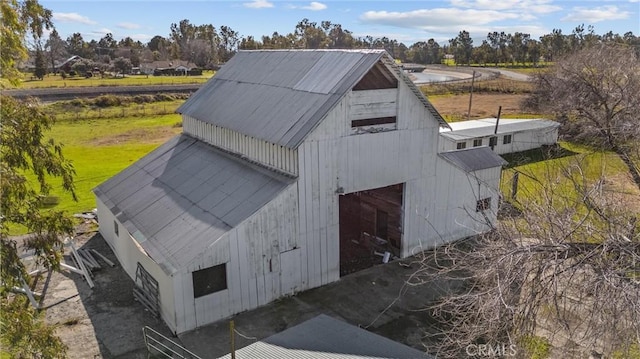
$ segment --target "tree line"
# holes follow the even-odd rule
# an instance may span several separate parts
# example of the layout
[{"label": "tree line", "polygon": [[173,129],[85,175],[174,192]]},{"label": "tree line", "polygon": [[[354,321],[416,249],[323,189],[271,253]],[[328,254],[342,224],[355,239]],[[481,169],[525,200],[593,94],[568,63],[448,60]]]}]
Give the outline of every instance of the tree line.
[{"label": "tree line", "polygon": [[292,32],[285,34],[275,32],[257,39],[253,36],[242,36],[230,27],[223,25],[217,28],[211,24],[196,25],[185,19],[171,24],[168,37],[156,35],[146,43],[127,37],[117,41],[110,32],[98,40],[85,41],[80,33],[75,33],[63,40],[55,29],[50,33],[48,39],[36,39],[35,44],[36,67],[46,72],[46,61],[54,69],[56,62],[69,56],[76,55],[92,61],[99,67],[114,66],[115,59],[120,59],[120,68],[136,67],[145,62],[180,60],[187,61],[201,68],[213,68],[229,60],[238,49],[348,49],[384,49],[400,61],[424,64],[439,64],[448,58],[459,64],[497,65],[501,64],[537,66],[540,61],[553,61],[557,58],[598,43],[616,43],[630,45],[640,54],[640,38],[631,32],[621,35],[610,31],[602,35],[596,34],[592,26],[579,25],[568,35],[557,29],[536,39],[527,33],[489,32],[480,45],[475,45],[470,33],[464,30],[442,46],[433,38],[408,45],[386,37],[376,38],[371,36],[357,37],[339,24],[329,21],[313,22],[305,18],[297,24]]}]

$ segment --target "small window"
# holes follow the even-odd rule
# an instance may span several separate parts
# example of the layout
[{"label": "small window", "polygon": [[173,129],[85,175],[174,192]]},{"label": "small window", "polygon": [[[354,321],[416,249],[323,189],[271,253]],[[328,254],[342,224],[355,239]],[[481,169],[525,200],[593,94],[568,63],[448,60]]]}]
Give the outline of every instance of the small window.
[{"label": "small window", "polygon": [[114,232],[116,237],[120,236],[119,235],[119,228],[118,224],[114,219]]},{"label": "small window", "polygon": [[495,145],[496,147],[498,140],[497,142],[497,137],[493,136],[494,137],[490,137],[489,144],[489,146],[493,148]]},{"label": "small window", "polygon": [[466,142],[458,142],[456,146],[457,149],[465,149],[466,147]]},{"label": "small window", "polygon": [[503,144],[510,144],[512,141],[512,135],[505,135],[503,138]]},{"label": "small window", "polygon": [[476,206],[476,212],[478,212],[488,210],[491,208],[491,198],[489,197],[487,198],[481,199],[477,201]]},{"label": "small window", "polygon": [[392,124],[396,123],[396,117],[394,116],[392,117],[384,117],[367,119],[357,120],[353,120],[351,124],[353,128],[354,127],[360,127],[371,126],[388,124]]},{"label": "small window", "polygon": [[474,147],[477,147],[482,146],[483,140],[481,139],[474,139],[473,144]]},{"label": "small window", "polygon": [[193,282],[194,298],[196,298],[227,289],[226,264],[222,264],[193,272],[192,274]]}]

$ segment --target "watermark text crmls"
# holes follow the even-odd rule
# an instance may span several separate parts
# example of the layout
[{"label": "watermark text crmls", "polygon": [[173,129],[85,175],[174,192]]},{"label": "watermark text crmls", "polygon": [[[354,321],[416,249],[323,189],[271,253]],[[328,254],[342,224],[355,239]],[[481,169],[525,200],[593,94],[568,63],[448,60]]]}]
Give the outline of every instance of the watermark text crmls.
[{"label": "watermark text crmls", "polygon": [[470,357],[476,357],[480,358],[483,357],[487,358],[498,357],[513,357],[517,355],[516,345],[512,344],[500,343],[495,344],[470,344],[465,347],[466,354]]}]

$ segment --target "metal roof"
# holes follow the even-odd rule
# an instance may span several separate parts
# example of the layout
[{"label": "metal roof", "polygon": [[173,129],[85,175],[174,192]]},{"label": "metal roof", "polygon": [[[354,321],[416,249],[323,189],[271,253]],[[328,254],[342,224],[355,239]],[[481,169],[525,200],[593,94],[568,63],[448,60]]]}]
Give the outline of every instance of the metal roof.
[{"label": "metal roof", "polygon": [[449,162],[460,168],[466,172],[470,172],[490,168],[502,166],[508,164],[505,160],[488,147],[476,147],[469,149],[452,151],[439,153],[438,155]]},{"label": "metal roof", "polygon": [[178,135],[104,183],[94,189],[94,193],[110,210],[140,245],[169,275],[202,252],[208,246],[271,200],[289,184],[291,180],[223,152],[203,142],[186,135]]},{"label": "metal roof", "polygon": [[[301,358],[318,359],[359,359],[372,358],[419,359],[427,359],[431,357],[420,351],[376,334],[325,315],[321,315],[236,351],[237,358],[286,359],[297,359]],[[232,355],[228,354],[219,359],[230,359]]]},{"label": "metal roof", "polygon": [[[489,136],[493,135],[495,130],[496,118],[487,118],[483,119],[455,122],[449,123],[451,130],[442,128],[440,130],[440,135],[456,141],[460,141]],[[553,130],[561,125],[557,122],[545,119],[500,119],[498,126],[497,134],[505,134],[536,130]]]},{"label": "metal roof", "polygon": [[[384,50],[258,50],[254,51],[240,51],[211,79],[178,108],[177,112],[222,127],[273,143],[295,149],[348,91],[352,89],[376,63],[382,60],[388,66],[398,67]],[[441,125],[447,125],[419,91],[415,93],[434,112]],[[415,87],[407,77],[399,75],[397,71],[391,71],[402,80]]]}]

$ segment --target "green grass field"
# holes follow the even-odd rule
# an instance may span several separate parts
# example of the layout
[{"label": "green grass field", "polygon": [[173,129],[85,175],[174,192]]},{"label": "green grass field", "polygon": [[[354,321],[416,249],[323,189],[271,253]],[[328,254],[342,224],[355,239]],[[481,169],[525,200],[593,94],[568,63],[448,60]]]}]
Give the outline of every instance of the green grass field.
[{"label": "green grass field", "polygon": [[[568,200],[574,199],[578,202],[576,192],[571,181],[562,174],[563,169],[573,166],[580,165],[584,177],[588,183],[593,183],[603,175],[606,179],[606,188],[622,195],[631,195],[637,197],[639,191],[628,178],[628,169],[618,155],[610,151],[596,151],[587,147],[560,141],[559,148],[553,156],[543,155],[542,151],[534,150],[523,153],[503,156],[510,164],[502,173],[501,189],[506,199],[511,198],[512,183],[515,172],[520,172],[518,183],[517,201],[523,203],[530,201],[542,202],[543,190],[553,187],[555,193],[565,195]],[[562,201],[558,197],[558,204],[562,206]]]},{"label": "green grass field", "polygon": [[114,118],[93,120],[67,121],[56,123],[49,135],[64,145],[63,153],[68,159],[72,160],[76,171],[76,190],[79,202],[74,202],[68,194],[64,194],[60,189],[52,191],[51,196],[59,196],[59,203],[52,208],[66,211],[71,214],[90,210],[95,207],[95,200],[92,193],[92,189],[151,151],[171,137],[181,132],[181,128],[177,125],[181,120],[180,116],[176,114],[155,116]]},{"label": "green grass field", "polygon": [[205,82],[214,75],[214,71],[206,71],[200,76],[164,76],[128,75],[124,77],[108,78],[102,78],[96,77],[88,78],[76,76],[64,79],[60,76],[51,74],[45,76],[43,80],[34,79],[28,74],[23,74],[23,80],[18,87],[27,89],[34,88],[49,88],[72,87],[88,87],[111,86],[152,85],[167,85],[180,84],[201,83]]}]

